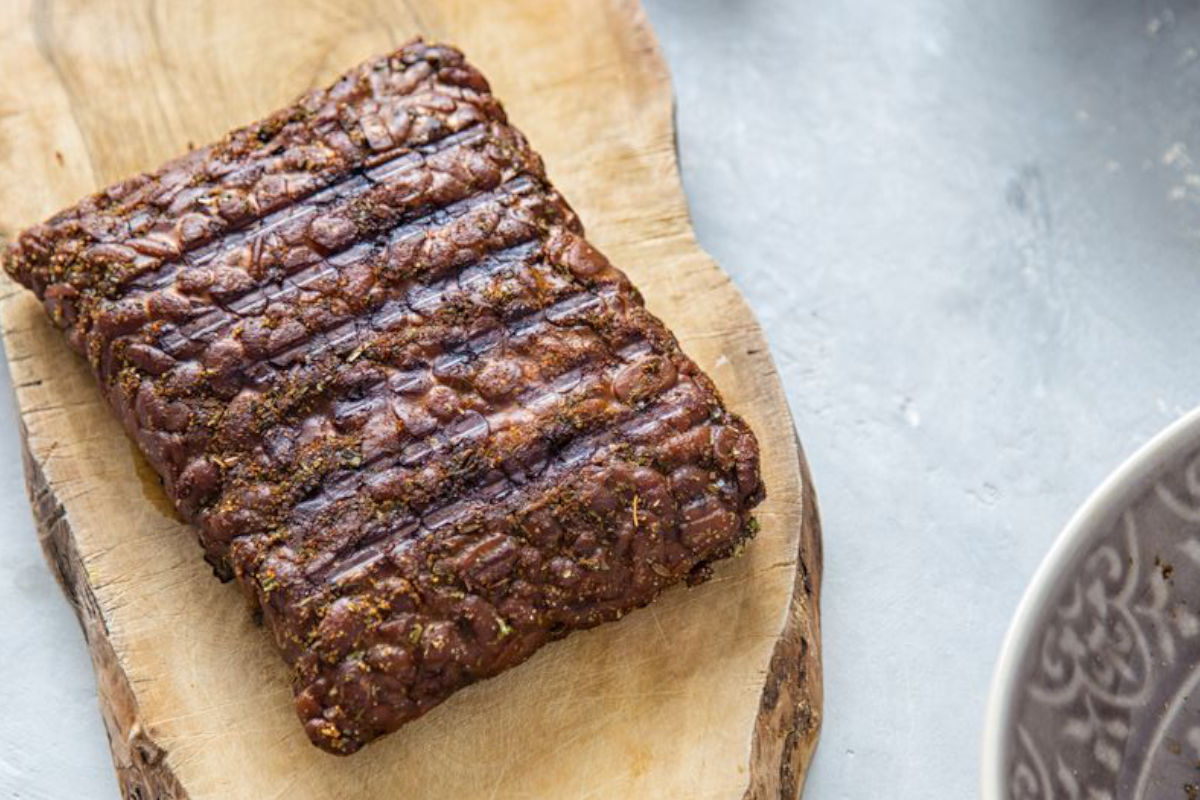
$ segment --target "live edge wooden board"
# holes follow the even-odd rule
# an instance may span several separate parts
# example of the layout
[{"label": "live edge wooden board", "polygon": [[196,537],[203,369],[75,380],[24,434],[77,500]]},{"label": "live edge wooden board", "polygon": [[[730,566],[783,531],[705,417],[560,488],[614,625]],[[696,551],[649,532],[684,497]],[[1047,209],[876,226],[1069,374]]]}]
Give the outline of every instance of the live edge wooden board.
[{"label": "live edge wooden board", "polygon": [[292,711],[286,668],[236,590],[214,579],[191,532],[174,517],[153,474],[127,440],[80,359],[71,353],[33,298],[4,279],[0,315],[26,451],[27,481],[46,554],[77,610],[94,660],[101,706],[123,794],[139,798],[687,798],[795,798],[816,743],[822,710],[818,609],[821,556],[816,503],[785,399],[758,325],[734,286],[695,243],[677,173],[669,77],[641,8],[633,1],[435,0],[125,2],[121,0],[12,0],[0,11],[0,232],[6,236],[95,190],[266,113],[359,61],[417,35],[456,44],[485,72],[513,120],[545,158],[550,177],[579,212],[594,243],[642,289],[651,310],[660,316],[758,434],[768,498],[758,511],[762,531],[741,557],[718,564],[714,579],[698,588],[674,590],[624,620],[550,644],[524,665],[459,693],[431,713],[352,757],[340,759],[311,747]]}]

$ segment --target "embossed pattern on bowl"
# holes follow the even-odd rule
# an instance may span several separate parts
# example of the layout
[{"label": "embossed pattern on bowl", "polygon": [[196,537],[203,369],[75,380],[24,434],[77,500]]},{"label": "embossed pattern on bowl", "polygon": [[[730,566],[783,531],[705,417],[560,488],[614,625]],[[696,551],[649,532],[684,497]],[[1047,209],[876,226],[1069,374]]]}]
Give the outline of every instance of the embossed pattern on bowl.
[{"label": "embossed pattern on bowl", "polygon": [[1005,642],[994,679],[984,738],[982,787],[984,800],[1143,800],[1200,798],[1200,412],[1192,412],[1146,445],[1101,486],[1066,527],[1027,590]]}]

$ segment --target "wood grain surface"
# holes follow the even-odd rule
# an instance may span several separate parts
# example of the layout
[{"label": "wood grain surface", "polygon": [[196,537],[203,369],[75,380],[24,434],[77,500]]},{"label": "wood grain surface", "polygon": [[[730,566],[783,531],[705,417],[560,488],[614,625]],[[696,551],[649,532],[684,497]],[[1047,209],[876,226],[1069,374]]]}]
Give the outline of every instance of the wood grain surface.
[{"label": "wood grain surface", "polygon": [[818,607],[821,556],[816,501],[779,382],[757,323],[726,275],[696,246],[677,174],[669,79],[652,34],[636,2],[508,0],[483,4],[469,0],[198,0],[194,2],[99,0],[11,0],[0,9],[0,232],[6,237],[94,190],[258,117],[367,57],[419,35],[456,44],[487,74],[511,118],[545,157],[550,177],[579,212],[592,239],[632,280],[760,438],[768,498],[758,513],[763,529],[742,557],[719,564],[713,580],[697,588],[671,590],[645,611],[546,647],[523,666],[461,692],[431,713],[351,758],[338,759],[310,746],[291,708],[287,669],[234,588],[214,580],[191,533],[172,513],[155,477],[119,429],[82,361],[71,354],[31,297],[4,281],[0,313],[25,444],[28,483],[47,556],[77,609],[95,662],[101,704],[122,792],[137,798],[586,798],[795,798],[817,739],[822,707]]}]

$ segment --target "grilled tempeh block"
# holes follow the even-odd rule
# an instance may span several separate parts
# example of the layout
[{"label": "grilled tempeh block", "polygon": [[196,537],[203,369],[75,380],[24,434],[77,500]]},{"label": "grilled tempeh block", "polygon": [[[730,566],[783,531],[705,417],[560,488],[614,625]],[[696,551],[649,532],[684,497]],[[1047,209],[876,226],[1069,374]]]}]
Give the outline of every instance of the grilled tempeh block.
[{"label": "grilled tempeh block", "polygon": [[329,87],[158,170],[113,186],[25,232],[3,254],[6,272],[36,293],[74,348],[87,357],[109,401],[154,468],[179,513],[193,525],[218,576],[236,579],[265,620],[293,672],[297,710],[314,744],[345,754],[425,712],[456,690],[521,662],[548,640],[624,615],[679,580],[703,580],[710,561],[730,555],[755,529],[749,511],[762,499],[757,442],[620,272],[586,242],[579,220],[547,180],[541,161],[507,119],[484,79],[455,49],[417,42],[359,66]]}]

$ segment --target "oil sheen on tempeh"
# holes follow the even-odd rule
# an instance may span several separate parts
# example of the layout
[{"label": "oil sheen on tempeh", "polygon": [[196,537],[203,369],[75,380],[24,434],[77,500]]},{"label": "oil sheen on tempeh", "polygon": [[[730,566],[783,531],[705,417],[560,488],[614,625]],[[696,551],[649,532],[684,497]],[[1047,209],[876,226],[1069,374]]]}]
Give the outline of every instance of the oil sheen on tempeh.
[{"label": "oil sheen on tempeh", "polygon": [[518,664],[550,639],[624,615],[679,580],[702,580],[711,561],[731,554],[755,529],[749,511],[763,498],[756,441],[619,271],[585,241],[579,220],[548,182],[540,160],[506,118],[483,78],[455,49],[416,42],[355,68],[327,89],[148,174],[123,182],[24,232],[4,255],[5,270],[41,298],[51,318],[90,362],[115,411],[159,475],[180,514],[195,525],[208,560],[223,578],[234,577],[261,613],[293,671],[297,710],[313,743],[346,754],[429,710],[457,689]]}]

